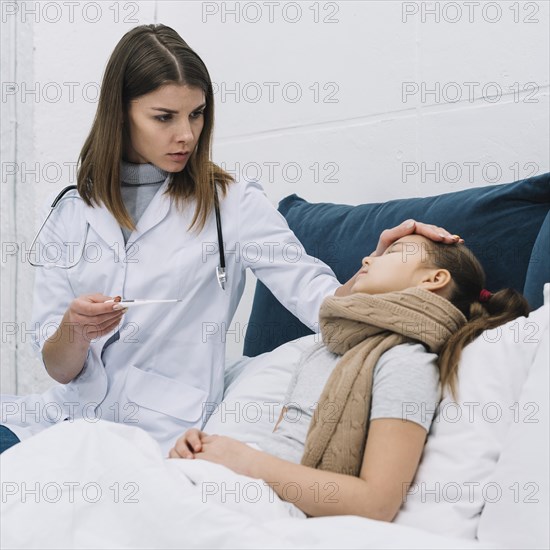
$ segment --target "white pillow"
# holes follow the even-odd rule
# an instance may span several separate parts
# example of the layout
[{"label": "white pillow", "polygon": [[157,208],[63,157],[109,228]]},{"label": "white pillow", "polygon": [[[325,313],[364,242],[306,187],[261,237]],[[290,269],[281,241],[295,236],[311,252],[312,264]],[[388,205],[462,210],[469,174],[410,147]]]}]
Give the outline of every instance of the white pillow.
[{"label": "white pillow", "polygon": [[[446,535],[475,539],[484,500],[493,500],[509,491],[508,486],[493,484],[493,474],[510,428],[515,420],[525,420],[531,411],[522,409],[520,399],[525,381],[548,327],[550,308],[547,299],[545,305],[530,314],[528,318],[520,317],[494,330],[486,331],[472,343],[464,348],[460,363],[457,403],[446,393],[434,419],[419,468],[401,509],[394,521],[400,524],[412,525]],[[544,289],[547,296],[550,285],[546,284]]]},{"label": "white pillow", "polygon": [[226,365],[225,380],[225,391],[223,400],[210,416],[203,429],[207,433],[223,435],[251,443],[257,443],[272,432],[282,409],[282,402],[294,370],[304,350],[310,347],[320,340],[320,334],[314,334],[285,343],[274,350],[252,358],[244,357]]},{"label": "white pillow", "polygon": [[[492,503],[486,503],[482,513],[477,534],[480,541],[493,541],[509,548],[550,548],[548,521],[550,514],[550,478],[549,474],[550,422],[549,398],[550,388],[549,366],[550,362],[550,334],[546,331],[520,396],[518,409],[522,414],[522,421],[513,423],[507,435],[501,455],[492,478],[493,482],[502,487],[502,498]],[[526,411],[532,412],[527,419]]]}]

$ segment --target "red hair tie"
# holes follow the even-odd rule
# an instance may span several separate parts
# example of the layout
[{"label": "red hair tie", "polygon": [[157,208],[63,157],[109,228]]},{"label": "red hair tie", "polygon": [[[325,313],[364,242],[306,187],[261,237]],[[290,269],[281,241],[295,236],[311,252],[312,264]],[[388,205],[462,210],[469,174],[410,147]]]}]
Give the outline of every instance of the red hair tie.
[{"label": "red hair tie", "polygon": [[482,302],[486,302],[491,298],[492,294],[491,292],[486,289],[482,289],[480,292],[479,297],[479,301]]}]

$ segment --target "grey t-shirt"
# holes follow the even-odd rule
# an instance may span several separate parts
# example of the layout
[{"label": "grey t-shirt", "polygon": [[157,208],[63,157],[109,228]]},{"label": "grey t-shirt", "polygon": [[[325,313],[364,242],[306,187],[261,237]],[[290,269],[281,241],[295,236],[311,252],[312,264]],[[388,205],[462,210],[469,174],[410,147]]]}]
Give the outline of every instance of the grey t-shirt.
[{"label": "grey t-shirt", "polygon": [[[439,373],[436,354],[429,353],[421,343],[405,343],[394,347],[382,354],[374,368],[370,420],[385,418],[395,418],[412,421],[429,430],[439,399]],[[287,410],[275,431],[267,436],[259,444],[261,449],[276,456],[300,464],[310,422],[326,382],[341,357],[333,353],[321,342],[304,351],[291,380],[283,402]]]},{"label": "grey t-shirt", "polygon": [[[127,162],[123,160],[121,163],[121,191],[123,202],[136,225],[154,196],[166,179],[169,173],[151,164],[136,164]],[[131,233],[129,229],[121,227],[125,243],[126,244]]]}]

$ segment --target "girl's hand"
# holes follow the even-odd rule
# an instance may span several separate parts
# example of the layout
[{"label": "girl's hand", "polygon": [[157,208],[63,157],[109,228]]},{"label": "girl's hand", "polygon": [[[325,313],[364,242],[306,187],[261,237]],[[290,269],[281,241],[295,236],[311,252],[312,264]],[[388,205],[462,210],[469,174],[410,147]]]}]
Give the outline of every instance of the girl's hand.
[{"label": "girl's hand", "polygon": [[169,452],[169,458],[195,458],[195,453],[202,451],[202,438],[208,434],[206,434],[197,429],[193,428],[188,430],[177,440],[175,445]]},{"label": "girl's hand", "polygon": [[216,435],[209,435],[203,434],[202,443],[202,452],[196,457],[198,458],[226,466],[238,474],[256,477],[252,475],[252,467],[260,452],[242,442],[229,437]]},{"label": "girl's hand", "polygon": [[[62,322],[67,324],[80,340],[87,341],[103,336],[111,331],[118,326],[127,308],[116,310],[113,309],[114,303],[103,303],[113,298],[97,293],[99,294],[83,295],[78,297],[71,302],[63,318]],[[120,297],[116,297],[114,301],[120,301]]]},{"label": "girl's hand", "polygon": [[411,219],[405,221],[401,224],[391,229],[387,229],[382,232],[376,249],[370,256],[377,256],[382,255],[385,250],[394,242],[398,239],[407,235],[415,233],[422,235],[434,241],[444,242],[448,244],[455,243],[464,243],[463,239],[456,235],[452,235],[443,228],[434,225],[422,223]]},{"label": "girl's hand", "polygon": [[226,466],[235,472],[242,475],[251,475],[252,467],[256,456],[259,452],[246,444],[229,437],[214,435],[209,435],[196,429],[191,429],[178,439],[174,448],[169,451],[169,458],[196,458],[205,460]]}]

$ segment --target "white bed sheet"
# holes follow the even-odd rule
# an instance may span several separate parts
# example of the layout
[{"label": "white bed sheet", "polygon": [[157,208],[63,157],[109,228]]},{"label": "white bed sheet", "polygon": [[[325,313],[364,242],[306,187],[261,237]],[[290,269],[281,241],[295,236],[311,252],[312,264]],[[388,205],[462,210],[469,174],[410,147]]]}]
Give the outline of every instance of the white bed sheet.
[{"label": "white bed sheet", "polygon": [[135,427],[101,421],[96,423],[80,420],[73,423],[66,422],[55,426],[25,441],[0,455],[0,469],[2,480],[1,543],[2,548],[498,548],[490,545],[436,535],[419,529],[350,516],[305,519],[292,516],[294,507],[280,500],[272,490],[260,480],[238,475],[225,467],[202,460],[173,460],[163,458],[156,442],[143,431]]}]

